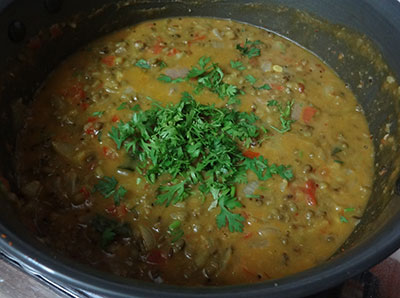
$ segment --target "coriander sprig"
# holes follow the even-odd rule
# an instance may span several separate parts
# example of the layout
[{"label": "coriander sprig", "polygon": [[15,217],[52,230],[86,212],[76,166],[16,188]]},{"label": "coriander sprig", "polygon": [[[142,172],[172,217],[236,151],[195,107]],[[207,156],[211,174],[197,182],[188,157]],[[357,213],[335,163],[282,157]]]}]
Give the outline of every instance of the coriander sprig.
[{"label": "coriander sprig", "polygon": [[99,232],[101,235],[101,247],[106,248],[110,243],[114,241],[117,236],[123,237],[127,237],[131,236],[131,229],[128,223],[121,223],[117,221],[98,214],[97,213],[93,219],[92,218],[91,224],[95,231]]},{"label": "coriander sprig", "polygon": [[245,70],[246,68],[241,61],[235,61],[231,60],[230,62],[230,66],[234,69],[236,69],[240,71]]},{"label": "coriander sprig", "polygon": [[181,222],[178,220],[174,220],[168,227],[168,232],[172,238],[171,241],[173,243],[177,241],[184,236],[184,232],[181,228]]},{"label": "coriander sprig", "polygon": [[173,79],[165,74],[161,74],[157,79],[160,81],[167,83],[179,83],[188,81],[192,79],[196,79],[197,83],[195,86],[194,93],[199,94],[203,89],[207,89],[216,94],[222,99],[228,99],[228,104],[240,103],[240,100],[236,97],[244,91],[239,90],[237,86],[230,84],[224,82],[224,73],[217,63],[212,62],[210,57],[203,56],[199,59],[198,64],[192,67],[185,78],[179,78]]},{"label": "coriander sprig", "polygon": [[140,68],[146,69],[150,69],[151,66],[149,62],[143,59],[139,59],[135,64],[135,66],[139,67]]},{"label": "coriander sprig", "polygon": [[268,101],[267,106],[277,106],[278,110],[280,113],[280,117],[281,129],[275,127],[271,125],[271,128],[282,134],[291,130],[291,124],[295,122],[295,120],[290,119],[293,105],[294,103],[295,102],[291,101],[286,102],[286,106],[284,107],[279,103],[275,100],[272,100]]},{"label": "coriander sprig", "polygon": [[108,197],[113,196],[115,206],[119,206],[121,200],[125,195],[127,191],[123,186],[119,186],[119,188],[117,188],[118,182],[115,178],[116,177],[112,177],[104,176],[94,187],[94,191],[100,192],[105,198],[110,198]]},{"label": "coriander sprig", "polygon": [[256,47],[256,46],[261,44],[261,40],[251,41],[247,39],[246,40],[243,46],[242,46],[239,44],[236,45],[236,49],[244,56],[246,56],[250,59],[251,58],[256,57],[261,55],[260,49]]}]

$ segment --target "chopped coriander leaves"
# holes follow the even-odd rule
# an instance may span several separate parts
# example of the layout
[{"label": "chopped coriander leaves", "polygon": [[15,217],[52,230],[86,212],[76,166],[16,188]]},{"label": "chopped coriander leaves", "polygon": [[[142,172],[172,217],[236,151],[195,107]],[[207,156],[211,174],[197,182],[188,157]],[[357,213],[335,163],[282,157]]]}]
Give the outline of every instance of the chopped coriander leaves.
[{"label": "chopped coriander leaves", "polygon": [[100,192],[105,198],[108,198],[113,195],[114,203],[117,206],[119,206],[121,200],[125,195],[127,191],[124,187],[120,186],[117,189],[118,181],[113,177],[104,176],[94,187],[94,191],[96,192]]},{"label": "chopped coriander leaves", "polygon": [[342,216],[340,216],[340,221],[344,223],[348,223],[348,221],[346,217]]},{"label": "chopped coriander leaves", "polygon": [[345,163],[343,161],[338,158],[341,158],[337,155],[344,150],[339,147],[334,147],[331,153],[331,156],[336,159],[332,160],[336,163],[341,164]]},{"label": "chopped coriander leaves", "polygon": [[92,115],[92,116],[97,117],[102,117],[105,112],[106,111],[95,111],[97,112],[93,112]]},{"label": "chopped coriander leaves", "polygon": [[117,149],[120,149],[123,141],[125,140],[123,136],[120,136],[120,130],[114,127],[112,127],[110,132],[108,134],[110,138],[112,138],[117,145]]},{"label": "chopped coriander leaves", "polygon": [[275,164],[269,165],[267,160],[263,156],[259,156],[252,159],[248,158],[244,161],[243,165],[244,165],[246,169],[252,170],[257,176],[259,180],[263,181],[267,180],[271,178],[274,173],[289,181],[293,178],[293,172],[289,166],[279,165],[279,166]]},{"label": "chopped coriander leaves", "polygon": [[261,44],[261,41],[257,40],[252,42],[247,39],[246,40],[243,46],[242,46],[239,44],[236,45],[236,49],[244,56],[247,56],[249,59],[255,57],[260,56],[260,49],[256,47],[257,45]]},{"label": "chopped coriander leaves", "polygon": [[249,74],[250,75],[245,76],[245,78],[249,83],[253,85],[254,84],[256,83],[257,79],[253,76]]},{"label": "chopped coriander leaves", "polygon": [[354,212],[355,210],[355,208],[346,208],[345,207],[344,212]]},{"label": "chopped coriander leaves", "polygon": [[120,103],[122,104],[118,107],[117,108],[118,112],[120,110],[123,110],[127,108],[127,104],[129,103],[126,102],[122,102],[124,103]]},{"label": "chopped coriander leaves", "polygon": [[270,100],[267,102],[267,106],[278,106],[278,101],[276,100]]},{"label": "chopped coriander leaves", "polygon": [[106,247],[107,245],[113,241],[116,234],[115,233],[112,229],[113,228],[106,228],[102,233],[101,245],[102,247]]},{"label": "chopped coriander leaves", "polygon": [[153,103],[153,104],[158,105],[158,104],[157,100],[149,96],[146,96],[145,98]]},{"label": "chopped coriander leaves", "polygon": [[[122,144],[127,138],[134,130],[132,128],[129,124],[130,123],[124,123],[121,119],[116,129],[114,126],[113,126],[108,134],[110,138],[114,140],[114,141],[117,145],[117,149],[121,149]],[[125,145],[126,146],[130,145],[128,141]],[[134,119],[132,120],[136,119],[135,116],[137,114],[134,114]]]},{"label": "chopped coriander leaves", "polygon": [[141,110],[141,108],[139,104],[138,104],[134,105],[134,106],[129,109],[131,110],[137,112]]},{"label": "chopped coriander leaves", "polygon": [[142,59],[138,60],[135,64],[135,66],[145,69],[150,69],[151,66],[150,66],[149,62],[145,61],[147,60]]},{"label": "chopped coriander leaves", "polygon": [[244,218],[239,214],[232,213],[228,210],[237,207],[241,207],[240,203],[232,198],[226,196],[219,200],[219,204],[221,211],[216,220],[217,220],[217,224],[218,228],[221,228],[228,224],[228,229],[229,227],[230,232],[243,232],[243,224]]},{"label": "chopped coriander leaves", "polygon": [[271,125],[271,127],[275,130],[280,133],[284,133],[290,131],[291,129],[291,124],[296,121],[291,119],[290,120],[291,115],[292,107],[294,103],[295,102],[291,101],[286,102],[286,106],[284,107],[279,103],[275,100],[272,100],[268,101],[267,106],[277,106],[278,110],[280,114],[280,118],[281,127],[280,129],[275,127]]},{"label": "chopped coriander leaves", "polygon": [[247,67],[243,66],[243,63],[239,61],[235,61],[231,60],[230,62],[230,66],[234,69],[236,69],[240,71],[247,69],[245,68]]},{"label": "chopped coriander leaves", "polygon": [[209,64],[211,60],[211,58],[206,56],[202,56],[199,60],[198,62],[198,66],[193,66],[190,71],[189,71],[187,76],[188,78],[192,78],[197,77],[202,75],[206,72],[211,69],[212,66],[207,66],[207,64]]},{"label": "chopped coriander leaves", "polygon": [[163,69],[167,67],[167,65],[164,61],[160,60],[162,61],[159,61],[158,65],[160,69]]},{"label": "chopped coriander leaves", "polygon": [[236,105],[234,104],[238,105],[241,104],[241,100],[239,98],[235,97],[231,97],[228,101],[227,104],[230,105]]},{"label": "chopped coriander leaves", "polygon": [[[242,207],[235,194],[235,184],[247,182],[247,170],[254,171],[261,180],[266,180],[277,174],[287,180],[293,179],[293,174],[289,166],[270,164],[262,157],[251,159],[243,156],[239,144],[247,148],[253,140],[259,138],[260,130],[255,124],[258,118],[252,113],[240,112],[233,109],[223,108],[217,108],[212,105],[205,105],[197,103],[189,93],[184,92],[180,102],[163,107],[154,100],[152,109],[134,113],[130,121],[126,123],[120,121],[117,126],[113,126],[109,135],[115,142],[119,150],[123,146],[132,159],[138,162],[137,168],[146,178],[151,183],[155,183],[158,178],[165,174],[172,178],[164,183],[158,188],[158,194],[155,203],[168,206],[182,201],[191,195],[191,189],[197,184],[199,190],[204,196],[211,194],[215,201],[211,206],[219,207],[220,213],[216,219],[218,227],[228,226],[230,231],[243,231],[243,217],[239,214],[233,213],[234,209]],[[115,182],[104,192],[109,193],[116,188]],[[205,63],[204,59],[200,64]]]},{"label": "chopped coriander leaves", "polygon": [[105,248],[114,241],[117,236],[124,237],[129,237],[131,234],[131,230],[129,224],[125,223],[121,223],[117,221],[98,214],[92,219],[91,224],[93,229],[101,234],[101,239],[100,243],[103,248]]},{"label": "chopped coriander leaves", "polygon": [[260,90],[271,90],[271,86],[267,84],[265,84],[259,87],[254,87],[255,89]]},{"label": "chopped coriander leaves", "polygon": [[343,151],[344,150],[338,147],[334,147],[332,150],[331,155],[334,156],[339,153]]},{"label": "chopped coriander leaves", "polygon": [[172,238],[171,241],[173,243],[177,241],[184,236],[184,232],[181,228],[181,222],[178,220],[174,220],[168,227],[168,232]]},{"label": "chopped coriander leaves", "polygon": [[237,97],[242,92],[234,85],[228,84],[223,81],[224,73],[217,63],[212,62],[210,57],[203,56],[199,59],[198,64],[192,67],[185,78],[181,78],[173,79],[165,74],[161,74],[157,79],[160,81],[167,83],[178,83],[188,81],[191,79],[197,79],[197,85],[195,86],[194,93],[198,94],[205,88],[209,89],[211,92],[215,93],[222,99],[228,98],[228,104],[232,104],[241,103]]},{"label": "chopped coriander leaves", "polygon": [[113,177],[109,177],[105,176],[102,180],[98,181],[100,182],[94,186],[94,190],[99,192],[106,198],[107,198],[112,195],[115,191],[115,187],[116,187],[118,183],[116,179]]},{"label": "chopped coriander leaves", "polygon": [[260,195],[252,194],[246,194],[246,197],[249,198],[253,198],[257,199],[260,198]]},{"label": "chopped coriander leaves", "polygon": [[235,98],[239,94],[239,90],[236,86],[223,82],[224,74],[222,70],[217,63],[212,62],[210,57],[203,56],[199,59],[198,66],[194,66],[189,72],[187,76],[188,79],[197,78],[197,85],[194,91],[197,94],[201,92],[204,88],[208,88],[212,92],[217,94],[222,99],[228,98],[228,100]]},{"label": "chopped coriander leaves", "polygon": [[161,194],[160,193],[157,197],[156,204],[160,205],[164,204],[168,207],[171,203],[175,204],[181,201],[186,198],[188,194],[185,190],[185,185],[186,181],[182,181],[173,185],[164,185],[160,186],[159,190]]},{"label": "chopped coriander leaves", "polygon": [[168,228],[170,229],[168,230],[175,230],[180,227],[181,223],[179,220],[176,220],[170,224]]},{"label": "chopped coriander leaves", "polygon": [[117,206],[121,205],[120,204],[121,199],[124,197],[127,192],[127,191],[124,187],[120,186],[116,191],[114,194],[114,204]]},{"label": "chopped coriander leaves", "polygon": [[183,78],[179,78],[173,79],[170,77],[164,74],[160,74],[160,76],[156,79],[162,82],[169,83],[178,83],[183,82],[186,80]]}]

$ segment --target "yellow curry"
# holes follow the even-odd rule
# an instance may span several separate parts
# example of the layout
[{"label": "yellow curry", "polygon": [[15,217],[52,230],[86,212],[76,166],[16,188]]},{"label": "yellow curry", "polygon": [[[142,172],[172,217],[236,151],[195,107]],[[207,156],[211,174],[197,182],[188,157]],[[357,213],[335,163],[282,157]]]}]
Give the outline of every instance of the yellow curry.
[{"label": "yellow curry", "polygon": [[173,18],[146,22],[109,35],[85,47],[64,61],[50,76],[36,95],[24,128],[18,139],[18,177],[24,203],[20,211],[22,220],[43,243],[78,261],[117,275],[161,283],[189,285],[220,285],[257,282],[282,277],[313,267],[327,260],[342,244],[358,223],[369,197],[373,171],[373,148],[365,117],[353,94],[331,69],[315,56],[297,45],[266,30],[228,20],[200,18]]}]

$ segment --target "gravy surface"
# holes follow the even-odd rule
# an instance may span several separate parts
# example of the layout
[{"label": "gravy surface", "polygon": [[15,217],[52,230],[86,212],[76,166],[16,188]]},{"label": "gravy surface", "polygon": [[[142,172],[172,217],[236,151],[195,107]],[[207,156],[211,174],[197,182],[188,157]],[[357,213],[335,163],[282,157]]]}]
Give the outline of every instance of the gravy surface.
[{"label": "gravy surface", "polygon": [[[19,183],[24,201],[20,211],[22,221],[47,245],[78,261],[118,275],[162,283],[189,285],[220,285],[257,282],[286,276],[315,266],[325,261],[340,247],[359,221],[369,197],[373,171],[373,148],[365,118],[352,93],[330,68],[313,55],[295,44],[262,29],[228,20],[200,18],[174,18],[146,22],[114,33],[92,43],[65,60],[49,77],[34,99],[24,130],[18,137],[18,163]],[[180,102],[185,91],[199,104],[207,106],[212,104],[218,109],[236,110],[257,116],[258,136],[248,144],[237,144],[246,158],[256,160],[263,156],[272,164],[289,166],[290,177],[275,176],[261,181],[254,171],[247,170],[247,183],[235,183],[235,198],[241,204],[230,211],[240,215],[242,228],[231,231],[227,226],[217,227],[216,218],[220,212],[211,193],[202,194],[195,185],[189,187],[191,194],[177,204],[155,204],[161,185],[172,182],[168,174],[149,182],[123,147],[119,148],[109,132],[121,122],[128,123],[134,115],[153,108],[155,102],[162,107]],[[222,83],[236,87],[235,96],[223,98],[211,88],[198,88],[198,77],[186,79],[190,70],[207,57],[223,72]],[[98,186],[108,182],[115,187],[108,197]]]}]

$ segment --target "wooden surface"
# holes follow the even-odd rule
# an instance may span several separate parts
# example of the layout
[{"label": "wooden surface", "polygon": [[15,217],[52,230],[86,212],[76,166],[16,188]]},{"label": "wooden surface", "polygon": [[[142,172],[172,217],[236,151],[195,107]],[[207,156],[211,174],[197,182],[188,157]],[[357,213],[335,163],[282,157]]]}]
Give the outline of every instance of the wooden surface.
[{"label": "wooden surface", "polygon": [[0,259],[0,298],[64,298],[69,296],[63,295],[59,295],[52,289],[43,283],[32,277],[15,266],[10,264],[3,259]]}]

